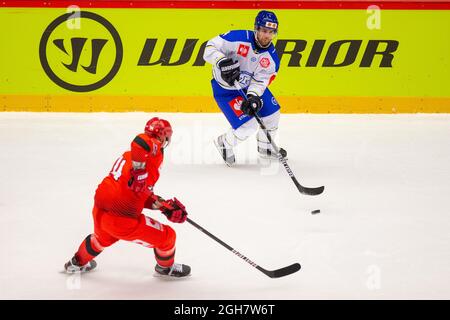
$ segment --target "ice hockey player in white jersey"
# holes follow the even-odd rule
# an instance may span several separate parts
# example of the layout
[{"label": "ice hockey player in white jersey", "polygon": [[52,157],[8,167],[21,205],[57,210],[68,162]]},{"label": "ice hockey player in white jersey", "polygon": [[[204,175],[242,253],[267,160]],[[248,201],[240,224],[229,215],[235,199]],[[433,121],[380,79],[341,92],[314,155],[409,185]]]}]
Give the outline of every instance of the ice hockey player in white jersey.
[{"label": "ice hockey player in white jersey", "polygon": [[[280,116],[280,108],[277,101],[268,88],[270,84],[275,78],[279,68],[279,58],[271,41],[278,31],[278,20],[274,12],[262,10],[255,17],[254,30],[234,30],[220,35],[208,41],[204,54],[204,59],[213,65],[213,77],[211,81],[214,97],[218,105],[232,127],[214,141],[216,146],[227,165],[232,166],[235,162],[235,157],[233,149],[238,143],[245,140],[257,131],[257,142],[259,155],[265,158],[277,159],[275,152],[263,131],[259,129],[259,125],[253,116],[254,112],[259,115],[272,137],[276,134]],[[248,100],[244,100],[235,86],[235,81],[239,81],[239,85],[248,96]],[[280,153],[286,158],[287,152],[280,147]]]}]

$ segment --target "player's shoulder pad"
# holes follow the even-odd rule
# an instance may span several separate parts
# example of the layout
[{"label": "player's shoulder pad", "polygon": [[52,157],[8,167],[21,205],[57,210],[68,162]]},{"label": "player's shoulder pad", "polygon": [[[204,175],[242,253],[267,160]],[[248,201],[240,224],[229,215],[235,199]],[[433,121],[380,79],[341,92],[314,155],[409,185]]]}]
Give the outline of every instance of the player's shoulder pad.
[{"label": "player's shoulder pad", "polygon": [[148,136],[145,134],[138,134],[133,140],[132,145],[141,147],[143,149],[148,152],[151,150],[150,147],[150,142]]},{"label": "player's shoulder pad", "polygon": [[138,147],[138,146],[146,151],[152,155],[156,155],[160,149],[161,145],[160,141],[158,139],[150,137],[146,134],[145,133],[141,133],[135,137],[132,143],[132,147]]},{"label": "player's shoulder pad", "polygon": [[221,38],[230,42],[251,42],[251,31],[247,30],[233,30],[226,33],[220,35]]}]

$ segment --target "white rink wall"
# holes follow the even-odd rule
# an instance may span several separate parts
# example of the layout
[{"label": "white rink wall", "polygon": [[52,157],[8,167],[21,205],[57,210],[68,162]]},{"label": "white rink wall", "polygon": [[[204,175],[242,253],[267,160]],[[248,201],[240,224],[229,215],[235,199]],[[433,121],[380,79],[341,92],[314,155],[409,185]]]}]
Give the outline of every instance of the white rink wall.
[{"label": "white rink wall", "polygon": [[[251,138],[236,149],[238,165],[233,168],[224,166],[211,140],[228,128],[223,114],[69,113],[0,113],[0,265],[0,299],[419,299],[450,299],[450,199],[450,114],[380,115],[282,115],[278,140],[280,145],[288,151],[289,164],[301,183],[308,186],[325,185],[325,193],[314,198],[299,194],[283,167],[276,163],[268,164],[257,159],[255,138]],[[270,279],[188,224],[172,225],[178,231],[176,260],[192,267],[192,277],[179,281],[166,281],[153,277],[154,258],[152,250],[130,243],[120,242],[104,251],[97,259],[99,269],[83,276],[62,274],[63,265],[73,254],[86,235],[92,232],[91,212],[94,191],[113,163],[152,116],[164,117],[173,124],[174,133],[155,192],[165,197],[177,197],[185,204],[192,219],[263,267],[272,270],[298,261],[303,266],[300,271],[285,278]],[[164,223],[169,223],[158,211],[144,211]],[[314,209],[320,209],[322,213],[311,215]]]}]

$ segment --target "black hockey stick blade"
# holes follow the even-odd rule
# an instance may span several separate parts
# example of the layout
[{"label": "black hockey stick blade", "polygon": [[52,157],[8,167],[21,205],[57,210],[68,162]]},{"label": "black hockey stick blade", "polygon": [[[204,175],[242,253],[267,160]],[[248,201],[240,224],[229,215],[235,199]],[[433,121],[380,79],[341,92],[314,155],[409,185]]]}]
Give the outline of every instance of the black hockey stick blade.
[{"label": "black hockey stick blade", "polygon": [[300,270],[301,269],[301,265],[299,263],[295,263],[291,265],[280,269],[270,271],[265,269],[258,266],[257,269],[259,270],[271,278],[278,278],[286,276],[294,273]]},{"label": "black hockey stick blade", "polygon": [[322,193],[323,193],[325,187],[324,186],[316,187],[306,187],[301,185],[298,181],[287,163],[286,159],[280,155],[278,156],[280,161],[283,165],[291,178],[299,191],[301,193],[305,195],[309,195],[311,196],[318,195]]},{"label": "black hockey stick blade", "polygon": [[295,183],[300,193],[307,195],[312,195],[312,196],[321,194],[324,190],[324,186],[318,187],[305,187],[301,185],[297,182],[295,180]]},{"label": "black hockey stick blade", "polygon": [[277,278],[289,275],[296,272],[300,270],[301,267],[299,263],[296,263],[286,267],[272,271],[264,269],[242,254],[214,235],[205,229],[189,218],[187,218],[186,221],[205,234],[233,253],[240,258],[252,266],[271,278]]}]

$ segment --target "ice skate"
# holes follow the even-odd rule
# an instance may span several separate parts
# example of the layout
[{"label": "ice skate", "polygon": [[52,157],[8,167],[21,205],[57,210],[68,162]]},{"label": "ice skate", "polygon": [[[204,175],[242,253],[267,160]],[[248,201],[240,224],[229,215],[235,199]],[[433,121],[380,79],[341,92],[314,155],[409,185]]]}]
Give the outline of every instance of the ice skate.
[{"label": "ice skate", "polygon": [[219,136],[215,141],[214,139],[214,143],[221,156],[227,165],[231,167],[235,162],[235,156],[232,148],[226,146],[224,142],[224,135],[221,136]]},{"label": "ice skate", "polygon": [[191,269],[188,265],[176,263],[175,263],[170,267],[163,267],[158,264],[155,267],[155,276],[157,277],[172,278],[182,278],[190,275]]},{"label": "ice skate", "polygon": [[70,273],[70,274],[79,272],[82,273],[88,272],[96,268],[97,264],[95,260],[90,261],[86,264],[82,266],[80,266],[75,256],[72,259],[67,262],[64,266],[66,273]]}]

